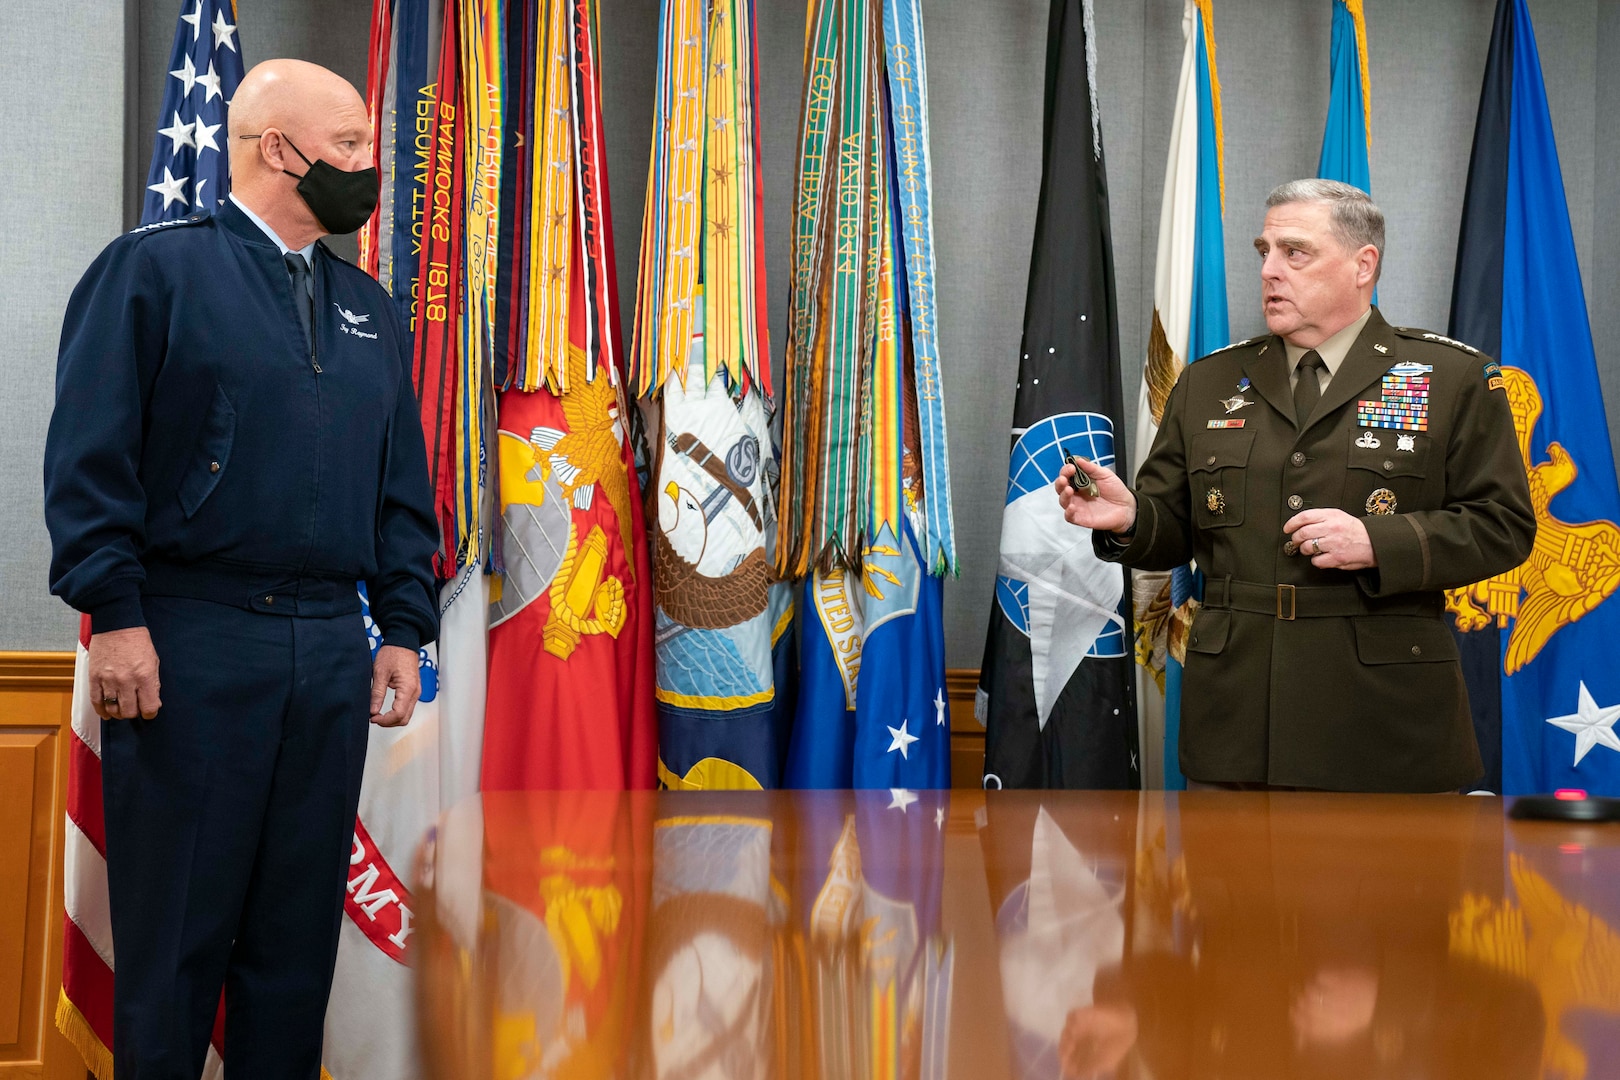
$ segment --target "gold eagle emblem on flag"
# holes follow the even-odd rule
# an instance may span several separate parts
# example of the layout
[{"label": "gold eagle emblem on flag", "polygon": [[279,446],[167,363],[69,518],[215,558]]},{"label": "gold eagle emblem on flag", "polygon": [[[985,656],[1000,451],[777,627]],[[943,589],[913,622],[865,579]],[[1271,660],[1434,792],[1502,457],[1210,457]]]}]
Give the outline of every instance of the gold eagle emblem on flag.
[{"label": "gold eagle emblem on flag", "polygon": [[1521,456],[1526,468],[1537,529],[1534,547],[1528,559],[1518,567],[1475,584],[1445,591],[1445,604],[1460,632],[1482,630],[1494,616],[1500,628],[1514,621],[1503,663],[1504,673],[1510,677],[1533,660],[1559,629],[1580,619],[1608,598],[1620,584],[1620,527],[1606,519],[1572,525],[1557,518],[1550,511],[1550,500],[1574,481],[1579,469],[1567,450],[1557,441],[1547,446],[1549,461],[1532,462],[1531,436],[1543,409],[1543,398],[1532,376],[1520,369],[1503,366],[1501,375],[1511,410]]}]

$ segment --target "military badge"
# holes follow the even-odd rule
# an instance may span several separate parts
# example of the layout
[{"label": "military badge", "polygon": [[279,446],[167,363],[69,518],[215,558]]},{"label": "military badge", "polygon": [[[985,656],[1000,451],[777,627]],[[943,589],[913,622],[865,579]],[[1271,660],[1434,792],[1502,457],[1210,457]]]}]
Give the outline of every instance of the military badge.
[{"label": "military badge", "polygon": [[1404,452],[1411,452],[1415,453],[1415,435],[1401,434],[1397,438],[1397,450]]},{"label": "military badge", "polygon": [[1493,361],[1483,365],[1483,372],[1488,390],[1498,390],[1503,388],[1504,384],[1501,366]]},{"label": "military badge", "polygon": [[1236,388],[1241,392],[1246,391],[1250,388],[1251,383],[1247,376],[1241,378]]},{"label": "military badge", "polygon": [[1395,493],[1391,490],[1386,488],[1380,488],[1373,491],[1368,497],[1365,504],[1366,514],[1380,516],[1392,515],[1396,512],[1397,500]]},{"label": "military badge", "polygon": [[1381,447],[1381,441],[1369,430],[1363,432],[1362,436],[1355,441],[1355,446],[1367,449],[1375,449]]},{"label": "military badge", "polygon": [[1381,344],[1376,343],[1371,346],[1372,348],[1381,354],[1388,354],[1388,347]]},{"label": "military badge", "polygon": [[1254,403],[1238,394],[1231,397],[1220,402],[1228,415],[1235,412]]},{"label": "military badge", "polygon": [[1208,511],[1213,515],[1223,514],[1226,505],[1224,495],[1219,488],[1210,488],[1207,493],[1206,504]]}]

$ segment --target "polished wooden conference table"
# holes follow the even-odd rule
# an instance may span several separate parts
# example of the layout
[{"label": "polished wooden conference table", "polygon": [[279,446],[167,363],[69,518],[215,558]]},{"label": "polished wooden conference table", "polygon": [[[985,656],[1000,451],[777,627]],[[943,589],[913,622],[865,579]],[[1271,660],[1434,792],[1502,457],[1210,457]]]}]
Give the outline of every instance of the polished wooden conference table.
[{"label": "polished wooden conference table", "polygon": [[489,793],[452,809],[425,842],[417,867],[419,1025],[431,1076],[443,1078],[661,1078],[665,1080],[1000,1077],[1548,1079],[1620,1078],[1620,826],[1510,821],[1500,799],[1310,794],[894,791],[862,793]]}]

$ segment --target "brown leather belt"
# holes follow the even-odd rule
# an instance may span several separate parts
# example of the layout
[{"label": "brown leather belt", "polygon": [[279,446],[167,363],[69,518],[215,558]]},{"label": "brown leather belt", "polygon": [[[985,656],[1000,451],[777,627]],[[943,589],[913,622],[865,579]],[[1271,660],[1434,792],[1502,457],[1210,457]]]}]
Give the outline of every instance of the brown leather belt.
[{"label": "brown leather belt", "polygon": [[1443,608],[1441,598],[1435,592],[1386,598],[1370,597],[1356,585],[1298,586],[1287,584],[1264,584],[1240,581],[1227,577],[1207,579],[1203,607],[1268,615],[1283,621],[1317,617],[1343,617],[1367,615],[1408,615],[1439,616]]}]

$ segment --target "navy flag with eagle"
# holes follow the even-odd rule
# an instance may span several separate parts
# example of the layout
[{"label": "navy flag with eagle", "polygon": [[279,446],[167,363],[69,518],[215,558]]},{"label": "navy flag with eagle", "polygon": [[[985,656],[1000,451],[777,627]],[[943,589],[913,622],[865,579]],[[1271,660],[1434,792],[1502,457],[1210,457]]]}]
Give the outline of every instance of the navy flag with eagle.
[{"label": "navy flag with eagle", "polygon": [[244,75],[232,0],[187,0],[182,9],[172,47],[157,133],[147,179],[141,219],[142,224],[185,217],[194,212],[215,209],[229,193],[226,109]]},{"label": "navy flag with eagle", "polygon": [[1031,260],[999,563],[976,710],[987,729],[985,787],[1126,788],[1139,784],[1126,570],[1096,559],[1089,531],[1067,523],[1052,487],[1068,451],[1126,474],[1123,441],[1116,441],[1123,410],[1106,178],[1094,78],[1087,52],[1093,32],[1087,0],[1052,0],[1048,37],[1042,184]]}]

